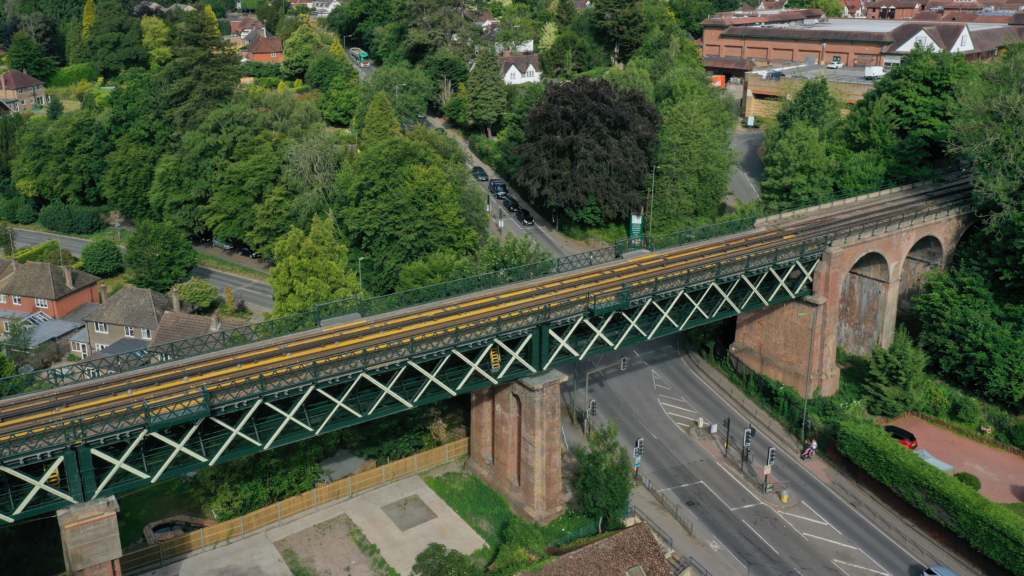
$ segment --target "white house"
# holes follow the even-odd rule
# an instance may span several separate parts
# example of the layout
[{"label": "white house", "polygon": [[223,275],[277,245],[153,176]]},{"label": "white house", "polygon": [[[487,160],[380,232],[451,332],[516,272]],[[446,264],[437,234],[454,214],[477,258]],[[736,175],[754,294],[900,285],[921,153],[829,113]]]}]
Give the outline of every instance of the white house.
[{"label": "white house", "polygon": [[319,1],[308,2],[306,3],[310,10],[316,17],[327,17],[336,8],[342,5],[342,2],[338,0],[317,0]]},{"label": "white house", "polygon": [[499,57],[502,67],[502,72],[504,83],[513,85],[527,83],[536,83],[541,81],[541,72],[539,59],[538,55],[534,53],[526,54],[511,54],[507,49],[504,55]]}]

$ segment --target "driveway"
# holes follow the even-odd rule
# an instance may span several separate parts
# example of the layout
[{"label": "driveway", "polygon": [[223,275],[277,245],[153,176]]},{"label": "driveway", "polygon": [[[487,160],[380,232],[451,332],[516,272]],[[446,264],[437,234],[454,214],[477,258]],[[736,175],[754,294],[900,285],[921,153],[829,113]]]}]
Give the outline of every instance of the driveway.
[{"label": "driveway", "polygon": [[[201,267],[197,267],[192,270],[192,275],[207,280],[220,289],[231,287],[238,298],[243,298],[250,308],[260,312],[270,310],[274,307],[273,296],[273,289],[269,284],[235,275]],[[50,233],[20,229],[15,229],[15,247],[19,249],[35,246],[51,240],[59,240],[61,248],[69,250],[74,256],[80,256],[82,250],[89,240]],[[251,260],[239,256],[236,263],[259,270],[263,260]],[[217,254],[209,250],[201,250],[233,261],[230,254]]]},{"label": "driveway", "polygon": [[736,169],[731,178],[729,186],[731,193],[726,199],[727,204],[735,205],[737,200],[748,203],[756,199],[760,193],[760,182],[763,176],[764,164],[757,155],[757,150],[764,144],[764,131],[756,131],[738,130],[732,139],[731,146],[740,155],[736,164]]}]

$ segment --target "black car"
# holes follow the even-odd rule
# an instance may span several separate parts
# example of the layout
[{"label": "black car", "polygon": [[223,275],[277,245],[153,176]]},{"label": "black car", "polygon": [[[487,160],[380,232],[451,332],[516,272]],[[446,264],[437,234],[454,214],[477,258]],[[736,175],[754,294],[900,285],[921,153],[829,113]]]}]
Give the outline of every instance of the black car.
[{"label": "black car", "polygon": [[244,247],[240,250],[239,254],[247,257],[251,259],[254,259],[258,257],[254,250],[248,247]]},{"label": "black car", "polygon": [[491,179],[488,188],[489,192],[499,199],[505,198],[508,194],[508,190],[506,184],[500,179]]},{"label": "black car", "polygon": [[513,197],[509,196],[505,196],[503,200],[503,205],[511,214],[519,210],[519,205],[517,201]]},{"label": "black car", "polygon": [[190,241],[194,243],[201,244],[208,242],[210,239],[205,237],[201,234],[192,233],[190,236]]},{"label": "black car", "polygon": [[475,178],[479,181],[488,181],[488,176],[486,172],[481,166],[476,166],[471,169],[471,172]]},{"label": "black car", "polygon": [[516,219],[524,226],[533,226],[535,222],[530,212],[526,210],[520,209],[515,212]]},{"label": "black car", "polygon": [[901,428],[894,426],[885,426],[884,429],[895,439],[905,446],[913,450],[918,447],[918,443],[914,434]]}]

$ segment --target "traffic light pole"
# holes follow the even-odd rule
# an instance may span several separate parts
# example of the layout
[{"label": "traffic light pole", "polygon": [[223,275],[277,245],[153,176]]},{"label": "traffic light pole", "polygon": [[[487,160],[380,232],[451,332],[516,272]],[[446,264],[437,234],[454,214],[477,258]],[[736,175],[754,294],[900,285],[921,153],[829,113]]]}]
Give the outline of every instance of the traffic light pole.
[{"label": "traffic light pole", "polygon": [[[587,372],[585,376],[585,406],[589,410],[584,422],[584,432],[589,437],[590,433],[591,419],[589,411],[590,408],[589,391],[589,377],[590,375],[618,365],[624,371],[626,364],[626,357],[623,357],[619,362],[612,364]],[[574,370],[574,383],[575,381],[575,368]],[[574,404],[575,402],[575,389],[574,391]],[[575,403],[574,405],[574,414],[575,412]]]},{"label": "traffic light pole", "polygon": [[726,418],[724,422],[726,428],[725,447],[724,456],[728,462],[728,455],[729,443],[731,439],[730,436],[730,418]]}]

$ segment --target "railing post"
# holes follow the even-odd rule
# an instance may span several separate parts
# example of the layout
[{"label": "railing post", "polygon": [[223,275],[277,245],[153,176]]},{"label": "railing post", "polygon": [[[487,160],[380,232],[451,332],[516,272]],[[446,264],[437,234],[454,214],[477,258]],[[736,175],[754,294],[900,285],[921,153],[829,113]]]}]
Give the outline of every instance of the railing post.
[{"label": "railing post", "polygon": [[415,454],[414,455],[414,469],[418,474],[419,469],[418,468],[418,453],[417,453]]},{"label": "railing post", "polygon": [[160,566],[163,567],[164,565],[164,556],[162,544],[162,541],[158,541],[158,547],[160,559]]},{"label": "railing post", "polygon": [[445,445],[446,455],[446,462],[450,461],[449,460],[449,447],[450,443],[446,443]]},{"label": "railing post", "polygon": [[[281,504],[279,500],[276,504],[278,515],[278,525],[280,525],[282,521],[282,520]],[[244,533],[244,527],[243,529],[243,535]]]},{"label": "railing post", "polygon": [[201,542],[201,548],[204,553],[205,551],[205,528],[204,528],[200,530]]}]

